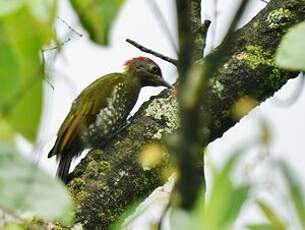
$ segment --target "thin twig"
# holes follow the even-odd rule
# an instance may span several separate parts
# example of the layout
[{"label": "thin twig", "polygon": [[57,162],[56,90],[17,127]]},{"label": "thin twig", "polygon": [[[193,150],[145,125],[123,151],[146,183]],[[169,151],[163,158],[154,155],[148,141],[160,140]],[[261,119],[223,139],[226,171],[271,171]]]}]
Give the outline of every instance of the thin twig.
[{"label": "thin twig", "polygon": [[139,49],[143,52],[148,53],[159,58],[172,64],[176,66],[178,65],[178,61],[177,60],[164,55],[150,49],[145,47],[134,41],[130,39],[126,39],[126,43],[127,42],[132,45]]},{"label": "thin twig", "polygon": [[47,75],[46,70],[46,65],[45,54],[44,56],[45,51],[43,50],[40,51],[42,63],[42,67],[44,74],[43,73],[44,79],[45,81],[46,79],[46,81],[54,91],[54,88],[55,90],[54,86],[50,81]]},{"label": "thin twig", "polygon": [[70,31],[71,31],[78,36],[81,37],[83,36],[83,34],[77,31],[69,24],[63,19],[61,17],[57,16],[57,19],[67,26]]},{"label": "thin twig", "polygon": [[[71,32],[79,37],[83,37],[83,34],[77,31],[69,24],[63,19],[61,17],[57,16],[57,19],[65,25],[69,30],[69,32]],[[72,40],[70,36],[68,38],[61,42],[59,44],[52,47],[47,48],[43,49],[42,48],[42,52],[50,51],[54,50],[58,50],[59,49],[63,46],[65,45]]]},{"label": "thin twig", "polygon": [[49,48],[43,49],[40,51],[45,52],[55,50],[56,50],[63,46],[72,40],[71,39],[69,36],[65,41],[58,43],[60,44]]}]

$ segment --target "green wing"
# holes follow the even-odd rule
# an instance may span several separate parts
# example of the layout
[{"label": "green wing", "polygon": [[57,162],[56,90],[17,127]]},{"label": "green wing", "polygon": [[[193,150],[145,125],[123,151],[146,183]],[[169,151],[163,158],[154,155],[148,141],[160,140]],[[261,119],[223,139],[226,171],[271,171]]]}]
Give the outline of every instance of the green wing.
[{"label": "green wing", "polygon": [[62,124],[59,130],[57,139],[55,144],[53,148],[50,152],[48,156],[49,157],[56,155],[58,156],[70,148],[75,142],[79,142],[79,137],[83,127],[87,127],[91,123],[93,122],[100,110],[107,106],[107,98],[110,97],[115,85],[122,81],[125,81],[126,78],[124,74],[114,73],[103,76],[95,81],[82,91],[82,93],[77,97],[73,103],[70,111],[68,115]]}]

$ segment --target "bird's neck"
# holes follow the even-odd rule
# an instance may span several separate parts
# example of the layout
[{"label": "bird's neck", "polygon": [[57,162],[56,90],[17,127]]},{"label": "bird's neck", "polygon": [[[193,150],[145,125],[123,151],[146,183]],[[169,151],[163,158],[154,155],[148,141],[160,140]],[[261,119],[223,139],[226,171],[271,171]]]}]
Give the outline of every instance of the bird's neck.
[{"label": "bird's neck", "polygon": [[125,73],[125,74],[128,79],[128,84],[132,87],[139,88],[140,91],[141,85],[141,74],[135,71],[129,70],[128,69]]}]

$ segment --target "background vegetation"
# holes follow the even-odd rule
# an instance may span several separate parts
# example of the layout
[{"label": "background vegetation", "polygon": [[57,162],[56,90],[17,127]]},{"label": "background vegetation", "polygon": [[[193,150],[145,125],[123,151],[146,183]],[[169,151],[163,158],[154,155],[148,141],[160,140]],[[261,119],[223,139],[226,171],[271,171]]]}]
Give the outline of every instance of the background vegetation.
[{"label": "background vegetation", "polygon": [[[252,229],[305,229],[305,198],[300,176],[287,164],[268,155],[268,148],[271,136],[267,124],[262,120],[260,139],[254,143],[246,143],[227,160],[222,169],[212,168],[213,184],[207,185],[210,192],[205,196],[203,152],[208,143],[220,136],[253,108],[270,96],[290,79],[296,77],[299,72],[305,71],[305,1],[272,1],[250,22],[240,30],[235,32],[238,23],[249,1],[242,1],[221,46],[203,58],[206,36],[210,22],[203,20],[200,14],[202,1],[197,0],[187,1],[177,0],[177,24],[179,40],[178,60],[162,56],[178,67],[179,77],[175,92],[165,91],[145,104],[131,120],[131,125],[102,150],[94,149],[81,163],[71,176],[70,182],[65,186],[55,179],[51,178],[38,168],[36,164],[19,155],[16,145],[16,136],[21,135],[31,143],[35,143],[39,130],[43,104],[43,84],[48,84],[48,76],[45,72],[45,52],[50,49],[60,49],[65,42],[59,40],[54,32],[54,25],[57,19],[57,0],[0,0],[0,197],[0,207],[5,214],[1,223],[3,229],[29,229],[76,228],[93,229],[120,228],[126,223],[126,217],[135,215],[137,204],[159,185],[163,184],[171,174],[175,173],[177,182],[166,211],[170,208],[171,229],[231,229],[245,203],[254,201],[266,218],[265,222],[248,224],[245,228]],[[263,151],[259,162],[267,162],[284,179],[288,206],[279,208],[286,210],[287,215],[282,216],[277,208],[263,200],[257,198],[254,192],[260,185],[246,181],[238,184],[232,182],[232,175],[235,171],[237,162],[242,160],[244,151],[250,146],[257,146]],[[69,0],[84,28],[89,34],[92,41],[99,45],[107,46],[110,29],[124,2],[120,0]],[[151,228],[161,228],[165,211],[159,223],[152,224]],[[131,139],[139,140],[136,144]]]}]

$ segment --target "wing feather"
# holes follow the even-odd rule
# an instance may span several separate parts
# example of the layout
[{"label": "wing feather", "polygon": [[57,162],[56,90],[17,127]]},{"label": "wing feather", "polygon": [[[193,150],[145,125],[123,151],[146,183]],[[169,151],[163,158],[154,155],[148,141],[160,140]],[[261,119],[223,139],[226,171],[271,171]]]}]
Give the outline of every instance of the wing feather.
[{"label": "wing feather", "polygon": [[[116,73],[117,74],[109,74],[104,77],[97,80],[86,88],[82,92],[75,100],[67,117],[61,126],[59,130],[57,139],[55,144],[48,156],[49,157],[56,155],[60,158],[62,154],[65,154],[65,152],[69,152],[69,150],[73,145],[75,143],[79,144],[80,138],[81,133],[83,128],[88,126],[96,117],[96,115],[99,111],[107,106],[107,101],[103,100],[111,95],[114,87],[119,80],[126,79],[124,75]],[[108,80],[111,78],[111,81]],[[102,91],[99,89],[103,89]]]}]

